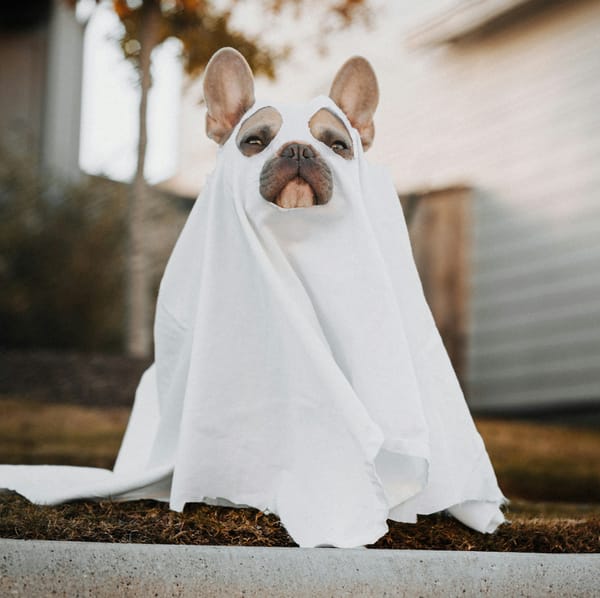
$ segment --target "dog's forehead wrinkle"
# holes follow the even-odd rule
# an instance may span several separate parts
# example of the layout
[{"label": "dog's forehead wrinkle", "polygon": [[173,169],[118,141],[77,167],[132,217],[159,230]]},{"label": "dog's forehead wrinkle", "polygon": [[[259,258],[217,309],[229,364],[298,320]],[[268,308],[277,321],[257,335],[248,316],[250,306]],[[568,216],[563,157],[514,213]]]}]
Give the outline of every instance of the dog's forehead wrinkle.
[{"label": "dog's forehead wrinkle", "polygon": [[320,119],[331,122],[336,122],[345,127],[345,125],[341,118],[330,108],[326,107],[322,107],[313,113],[310,119],[311,122],[316,119]]},{"label": "dog's forehead wrinkle", "polygon": [[337,138],[343,137],[344,139],[349,141],[349,135],[343,130],[339,129],[335,129],[324,127],[318,130],[318,134],[328,141],[332,141]]},{"label": "dog's forehead wrinkle", "polygon": [[343,135],[347,140],[351,140],[351,135],[348,129],[342,120],[328,108],[320,108],[311,118],[309,122],[309,127],[313,135]]},{"label": "dog's forehead wrinkle", "polygon": [[268,126],[274,129],[281,126],[283,120],[279,111],[272,106],[264,106],[244,120],[240,128],[240,133],[242,134],[253,127]]}]

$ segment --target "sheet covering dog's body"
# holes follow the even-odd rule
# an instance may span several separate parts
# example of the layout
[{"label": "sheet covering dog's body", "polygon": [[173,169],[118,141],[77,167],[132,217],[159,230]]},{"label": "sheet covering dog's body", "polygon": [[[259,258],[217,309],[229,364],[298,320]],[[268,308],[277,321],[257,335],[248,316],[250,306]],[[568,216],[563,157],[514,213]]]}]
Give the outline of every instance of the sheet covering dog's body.
[{"label": "sheet covering dog's body", "polygon": [[[321,97],[298,107],[256,102],[219,150],[216,167],[194,207],[170,259],[160,287],[155,326],[155,364],[142,377],[130,422],[113,472],[88,468],[1,466],[0,486],[16,490],[34,502],[52,504],[76,498],[152,498],[168,501],[175,511],[192,502],[247,505],[278,514],[289,533],[300,546],[331,545],[350,548],[374,542],[386,532],[386,519],[415,522],[417,515],[446,510],[478,531],[491,532],[504,520],[499,508],[503,499],[482,440],[476,430],[421,290],[400,205],[389,175],[365,160],[358,133],[332,99]],[[310,144],[327,160],[334,184],[328,203],[307,208],[284,209],[260,196],[259,181],[262,167],[284,143],[293,141]],[[238,127],[263,106],[273,106],[282,117],[281,127],[269,147],[251,157],[242,155],[235,140]],[[307,123],[323,107],[343,121],[353,139],[354,155],[350,160],[335,154],[313,137]]]}]

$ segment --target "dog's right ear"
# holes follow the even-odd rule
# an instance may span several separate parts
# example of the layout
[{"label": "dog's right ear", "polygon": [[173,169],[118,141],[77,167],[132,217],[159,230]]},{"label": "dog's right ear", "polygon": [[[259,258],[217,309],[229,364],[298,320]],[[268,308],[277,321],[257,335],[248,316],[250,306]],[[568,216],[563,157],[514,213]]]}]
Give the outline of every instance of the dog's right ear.
[{"label": "dog's right ear", "polygon": [[356,56],[347,61],[340,69],[335,78],[330,91],[330,97],[346,115],[353,127],[358,130],[364,150],[366,150],[371,146],[375,132],[373,120],[373,116],[379,100],[379,93],[376,75],[370,63],[364,57]]},{"label": "dog's right ear", "polygon": [[203,85],[205,102],[207,107],[206,124],[207,136],[221,145],[225,142],[243,115],[255,103],[254,90],[254,84],[252,72],[244,57],[236,50],[232,48],[222,48],[213,55],[206,67]]}]

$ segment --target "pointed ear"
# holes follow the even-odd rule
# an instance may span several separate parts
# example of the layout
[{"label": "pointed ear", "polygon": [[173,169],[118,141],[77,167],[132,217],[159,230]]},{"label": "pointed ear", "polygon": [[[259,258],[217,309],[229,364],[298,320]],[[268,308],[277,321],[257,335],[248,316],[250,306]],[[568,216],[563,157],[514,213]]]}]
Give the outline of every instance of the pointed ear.
[{"label": "pointed ear", "polygon": [[236,50],[232,48],[222,48],[212,56],[206,67],[203,85],[205,99],[207,108],[206,123],[207,136],[222,145],[227,139],[245,112],[253,105],[255,100],[253,76],[250,67],[242,55]]},{"label": "pointed ear", "polygon": [[347,61],[339,70],[333,82],[329,96],[345,114],[354,128],[358,129],[364,150],[369,149],[374,137],[374,129],[373,116],[379,100],[379,93],[377,81],[373,68],[367,60],[359,56],[355,56]]}]

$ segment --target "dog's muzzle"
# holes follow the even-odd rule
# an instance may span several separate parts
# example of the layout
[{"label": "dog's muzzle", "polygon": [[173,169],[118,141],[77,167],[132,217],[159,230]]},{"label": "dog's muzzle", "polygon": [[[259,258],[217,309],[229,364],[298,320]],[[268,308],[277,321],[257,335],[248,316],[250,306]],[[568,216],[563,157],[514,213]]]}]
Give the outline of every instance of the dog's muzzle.
[{"label": "dog's muzzle", "polygon": [[295,142],[291,142],[281,147],[277,154],[265,163],[261,172],[260,181],[260,192],[264,199],[285,208],[309,207],[315,205],[323,205],[330,200],[333,189],[332,174],[328,165],[311,145]]}]

